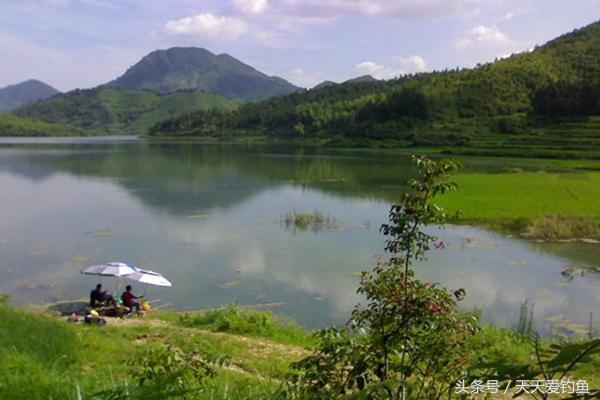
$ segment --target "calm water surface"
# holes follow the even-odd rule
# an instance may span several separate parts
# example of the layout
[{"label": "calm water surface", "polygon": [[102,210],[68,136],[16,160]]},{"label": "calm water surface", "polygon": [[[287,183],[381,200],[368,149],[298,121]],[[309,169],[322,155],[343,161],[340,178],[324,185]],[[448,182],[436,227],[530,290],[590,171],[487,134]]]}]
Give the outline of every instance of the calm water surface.
[{"label": "calm water surface", "polygon": [[[148,294],[162,306],[180,309],[202,309],[233,302],[264,307],[292,318],[311,328],[345,321],[354,303],[359,271],[373,266],[384,245],[378,230],[410,169],[405,157],[344,156],[309,149],[180,144],[153,144],[126,138],[118,140],[94,139],[0,140],[0,291],[9,292],[16,304],[50,302],[85,297],[97,280],[78,274],[81,268],[94,263],[121,260],[164,273],[175,284],[171,289],[150,289]],[[480,308],[486,320],[502,325],[515,325],[521,305],[525,300],[535,304],[536,327],[543,332],[559,328],[548,321],[587,325],[590,311],[600,316],[600,275],[591,271],[569,280],[560,275],[568,264],[584,268],[600,266],[600,246],[587,244],[534,244],[476,228],[453,227],[435,232],[447,243],[446,249],[431,251],[429,260],[417,266],[419,277],[453,288],[466,287],[465,309]],[[311,211],[316,209],[337,219],[340,227],[317,232],[288,230],[281,223],[282,216],[290,210]],[[469,162],[470,169],[501,169],[503,165],[488,161],[481,163]],[[117,280],[103,279],[109,289],[117,286]]]}]

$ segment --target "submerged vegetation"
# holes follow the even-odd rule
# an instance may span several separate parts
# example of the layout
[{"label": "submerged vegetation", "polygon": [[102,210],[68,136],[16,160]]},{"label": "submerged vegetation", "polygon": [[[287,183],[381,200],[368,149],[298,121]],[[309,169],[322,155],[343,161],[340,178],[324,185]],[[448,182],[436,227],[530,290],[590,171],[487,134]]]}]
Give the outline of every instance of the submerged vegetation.
[{"label": "submerged vegetation", "polygon": [[310,229],[314,232],[318,232],[324,229],[334,229],[340,226],[335,217],[323,213],[318,210],[314,210],[312,213],[300,212],[294,210],[288,212],[281,218],[280,222],[286,229],[294,232],[299,231],[305,231]]}]

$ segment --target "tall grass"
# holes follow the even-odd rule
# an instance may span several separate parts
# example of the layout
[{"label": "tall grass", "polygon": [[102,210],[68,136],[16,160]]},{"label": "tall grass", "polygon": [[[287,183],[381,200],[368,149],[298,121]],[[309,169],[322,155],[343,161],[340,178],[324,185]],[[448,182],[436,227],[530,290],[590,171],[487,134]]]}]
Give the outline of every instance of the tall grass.
[{"label": "tall grass", "polygon": [[78,354],[81,350],[81,344],[74,330],[65,324],[39,316],[30,315],[22,311],[13,309],[6,305],[0,305],[0,399],[75,399],[76,393]]},{"label": "tall grass", "polygon": [[[135,366],[126,361],[143,358],[149,349],[163,349],[167,346],[178,346],[182,351],[199,354],[217,371],[216,376],[201,381],[201,390],[189,398],[222,400],[229,399],[285,399],[283,392],[288,364],[303,356],[297,353],[297,347],[274,343],[291,343],[309,346],[314,344],[312,335],[298,327],[283,324],[269,313],[243,309],[238,306],[227,306],[219,310],[182,314],[171,312],[155,315],[171,323],[159,324],[109,324],[105,327],[77,326],[47,317],[32,314],[0,304],[0,399],[76,400],[79,386],[82,399],[92,399],[92,394],[104,391],[109,396],[100,398],[124,398],[110,396],[126,385],[130,390],[131,399],[136,398]],[[486,326],[475,337],[474,347],[464,351],[476,351],[478,359],[490,362],[501,360],[516,360],[527,361],[531,355],[529,342],[512,329]],[[574,378],[587,379],[591,385],[600,385],[600,358],[596,357],[590,364],[583,365],[574,372]],[[228,363],[214,363],[213,358],[227,356]],[[269,343],[248,337],[269,338]],[[223,332],[218,335],[205,330]]]},{"label": "tall grass", "polygon": [[286,229],[294,231],[298,230],[301,231],[305,231],[309,229],[314,232],[318,232],[324,229],[333,229],[339,226],[337,219],[329,215],[324,214],[318,210],[314,210],[312,213],[300,212],[294,210],[286,213],[281,219],[281,223]]},{"label": "tall grass", "polygon": [[219,309],[195,313],[188,313],[180,314],[178,324],[187,327],[191,327],[208,329],[219,332],[223,332],[272,339],[282,343],[301,345],[309,345],[314,343],[312,336],[309,332],[293,323],[285,323],[277,319],[272,313],[268,312],[244,309],[237,305],[232,304]]},{"label": "tall grass", "polygon": [[463,220],[492,220],[509,219],[522,217],[530,219],[549,215],[560,214],[576,216],[588,216],[596,218],[600,217],[600,173],[596,172],[576,173],[558,173],[527,172],[523,173],[478,173],[457,175],[453,180],[457,183],[459,190],[441,196],[437,201],[448,210],[461,210]]},{"label": "tall grass", "polygon": [[524,231],[524,236],[533,239],[545,240],[552,241],[576,238],[600,239],[600,223],[587,218],[562,215],[556,215],[552,216],[547,216],[535,219],[530,223]]},{"label": "tall grass", "polygon": [[588,237],[589,238],[600,238],[600,172],[564,173],[518,172],[514,173],[484,173],[462,174],[454,178],[460,189],[436,199],[447,211],[461,210],[461,221],[468,223],[480,223],[507,228],[520,234],[525,234],[531,238],[547,239],[551,240]]}]

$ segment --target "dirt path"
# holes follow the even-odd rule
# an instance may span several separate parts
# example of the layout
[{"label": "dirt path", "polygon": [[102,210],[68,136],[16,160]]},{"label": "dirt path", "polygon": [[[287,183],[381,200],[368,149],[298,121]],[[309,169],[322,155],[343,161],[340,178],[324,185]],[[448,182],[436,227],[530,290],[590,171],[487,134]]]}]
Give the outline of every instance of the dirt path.
[{"label": "dirt path", "polygon": [[217,332],[211,330],[199,328],[183,327],[174,325],[162,320],[150,318],[116,318],[106,317],[108,325],[117,327],[136,326],[149,326],[155,328],[170,329],[191,334],[200,334],[215,337],[221,339],[245,344],[249,347],[254,349],[254,353],[258,356],[266,357],[272,354],[286,354],[294,358],[300,358],[309,354],[308,350],[300,346],[279,343],[268,339],[239,335],[231,333]]}]

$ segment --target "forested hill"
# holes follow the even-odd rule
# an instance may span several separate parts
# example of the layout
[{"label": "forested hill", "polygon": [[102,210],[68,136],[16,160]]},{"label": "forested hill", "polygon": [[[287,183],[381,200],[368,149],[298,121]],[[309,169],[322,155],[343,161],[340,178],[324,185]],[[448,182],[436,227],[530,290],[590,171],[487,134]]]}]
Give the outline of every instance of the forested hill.
[{"label": "forested hill", "polygon": [[3,136],[83,136],[89,133],[89,132],[69,126],[57,124],[51,124],[43,122],[30,120],[17,116],[13,114],[0,112],[0,137]]},{"label": "forested hill", "polygon": [[176,47],[165,50],[158,50],[151,53],[127,70],[125,74],[105,86],[123,90],[148,90],[163,94],[184,90],[200,91],[218,94],[235,99],[244,101],[265,99],[272,96],[289,94],[301,89],[281,78],[267,75],[227,54],[216,55],[206,49],[190,47]]},{"label": "forested hill", "polygon": [[[153,135],[212,135],[226,132],[230,134],[265,134],[281,137],[334,137],[384,138],[397,139],[413,145],[430,145],[483,146],[495,146],[516,140],[526,147],[548,139],[548,143],[558,148],[565,147],[563,131],[578,138],[580,146],[600,145],[600,135],[595,124],[591,129],[587,123],[590,116],[600,116],[600,21],[557,38],[530,52],[521,53],[470,69],[450,70],[406,76],[391,81],[372,81],[334,85],[245,105],[232,112],[199,112],[164,121],[154,126],[149,133]],[[520,139],[513,139],[514,135],[521,135]]]},{"label": "forested hill", "polygon": [[4,88],[0,88],[0,112],[5,111],[11,111],[20,106],[53,96],[60,93],[58,90],[40,81],[31,79],[14,85],[8,86]]},{"label": "forested hill", "polygon": [[87,133],[106,134],[138,134],[144,132],[157,122],[169,117],[198,110],[217,109],[230,110],[237,107],[237,102],[228,98],[215,94],[190,91],[183,91],[162,95],[148,91],[125,91],[106,88],[98,88],[85,90],[76,90],[22,107],[14,111],[18,116],[37,121],[53,124],[62,124],[90,131]]}]

